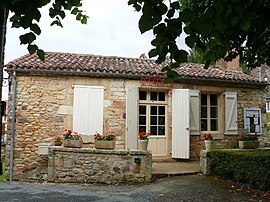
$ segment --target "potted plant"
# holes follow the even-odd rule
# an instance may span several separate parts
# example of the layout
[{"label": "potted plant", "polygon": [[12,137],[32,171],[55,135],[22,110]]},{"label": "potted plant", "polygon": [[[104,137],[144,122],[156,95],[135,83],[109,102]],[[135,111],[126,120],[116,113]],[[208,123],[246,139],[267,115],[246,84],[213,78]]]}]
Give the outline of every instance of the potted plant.
[{"label": "potted plant", "polygon": [[237,138],[239,144],[239,148],[242,149],[254,149],[259,147],[259,143],[258,138],[256,132],[254,135],[247,133],[245,134],[243,134],[238,137]]},{"label": "potted plant", "polygon": [[204,133],[204,139],[206,151],[210,151],[213,150],[214,139],[213,138],[212,134],[210,133],[206,134],[208,133]]},{"label": "potted plant", "polygon": [[66,132],[67,133],[63,134],[63,145],[66,147],[70,147],[81,148],[83,143],[81,135],[77,132],[73,132],[70,130],[66,130]]},{"label": "potted plant", "polygon": [[96,133],[95,135],[94,133],[94,138],[95,142],[94,142],[96,150],[97,149],[106,149],[113,150],[115,147],[115,142],[116,138],[115,135],[110,132],[103,132],[102,134],[97,132]]},{"label": "potted plant", "polygon": [[148,132],[149,133],[144,132],[140,132],[138,136],[138,149],[142,151],[147,151],[148,144],[149,140],[150,133]]},{"label": "potted plant", "polygon": [[54,146],[61,146],[62,144],[62,135],[60,134],[56,134],[55,137],[54,142]]}]

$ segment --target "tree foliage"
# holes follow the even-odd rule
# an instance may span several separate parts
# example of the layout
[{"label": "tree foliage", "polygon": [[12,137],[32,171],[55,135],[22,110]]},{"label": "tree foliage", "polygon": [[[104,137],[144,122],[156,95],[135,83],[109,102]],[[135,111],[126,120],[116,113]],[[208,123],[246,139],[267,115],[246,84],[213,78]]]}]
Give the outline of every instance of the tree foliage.
[{"label": "tree foliage", "polygon": [[211,61],[216,61],[221,58],[225,58],[226,61],[230,61],[238,55],[240,56],[240,60],[246,61],[249,67],[254,67],[265,63],[270,65],[270,1],[266,0],[195,0],[171,0],[167,1],[161,0],[129,0],[128,4],[133,6],[136,11],[141,11],[142,15],[139,21],[139,28],[142,33],[153,29],[154,37],[151,43],[154,47],[149,53],[149,57],[153,57],[158,56],[157,62],[163,62],[168,54],[172,61],[174,61],[178,64],[172,66],[172,68],[183,62],[187,61],[187,52],[177,45],[176,40],[184,31],[187,35],[184,42],[191,48],[195,47],[200,49],[203,53],[203,60],[207,68]]},{"label": "tree foliage", "polygon": [[[11,16],[10,20],[13,28],[23,28],[28,31],[26,33],[20,36],[20,40],[21,44],[25,44],[28,45],[28,50],[30,54],[37,53],[40,58],[44,61],[44,51],[38,48],[38,47],[35,43],[37,36],[41,34],[41,30],[39,26],[39,22],[41,18],[41,14],[39,9],[50,3],[52,3],[49,9],[49,14],[52,19],[51,25],[56,25],[62,27],[62,21],[66,16],[66,11],[70,11],[71,14],[75,15],[76,20],[80,21],[83,25],[87,23],[87,17],[81,9],[82,4],[82,0],[1,0],[0,5],[0,11],[3,11],[5,9],[11,12]],[[5,24],[2,21],[1,24]]]}]

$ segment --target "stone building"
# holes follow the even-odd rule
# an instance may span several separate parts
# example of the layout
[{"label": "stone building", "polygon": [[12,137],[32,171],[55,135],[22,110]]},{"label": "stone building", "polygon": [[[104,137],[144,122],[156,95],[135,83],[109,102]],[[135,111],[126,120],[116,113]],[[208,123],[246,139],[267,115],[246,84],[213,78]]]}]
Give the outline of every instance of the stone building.
[{"label": "stone building", "polygon": [[[25,179],[37,179],[40,172],[47,167],[48,157],[39,155],[38,150],[39,145],[51,138],[57,133],[63,133],[65,128],[90,136],[97,132],[110,131],[117,135],[116,149],[137,150],[137,136],[140,131],[150,132],[149,150],[152,152],[153,158],[198,159],[200,152],[204,148],[203,133],[212,133],[215,140],[215,148],[231,148],[237,135],[242,133],[246,127],[250,127],[252,133],[263,134],[262,124],[265,120],[265,102],[266,84],[253,77],[244,74],[238,70],[219,67],[211,67],[207,70],[200,64],[182,64],[176,70],[180,77],[168,85],[163,83],[164,74],[161,70],[164,66],[156,64],[155,61],[143,58],[131,58],[47,52],[45,62],[40,61],[36,55],[25,55],[5,65],[11,80],[9,103],[11,110],[14,80],[17,85],[15,99],[16,107],[15,114],[16,118],[13,169],[13,176],[14,180]],[[9,140],[7,152],[9,157],[10,146]],[[16,78],[12,75],[15,70]],[[251,113],[253,118],[248,119]],[[249,108],[251,112],[245,113]],[[253,113],[253,109],[258,110]]]}]

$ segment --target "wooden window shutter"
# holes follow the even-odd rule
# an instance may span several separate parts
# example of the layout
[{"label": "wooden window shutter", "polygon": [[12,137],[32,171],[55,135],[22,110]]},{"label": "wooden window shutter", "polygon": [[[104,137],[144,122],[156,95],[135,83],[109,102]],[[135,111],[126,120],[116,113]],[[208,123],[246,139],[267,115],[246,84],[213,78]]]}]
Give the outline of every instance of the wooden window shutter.
[{"label": "wooden window shutter", "polygon": [[200,133],[200,108],[199,110],[200,104],[200,99],[199,94],[200,96],[200,91],[198,90],[190,90],[190,135],[199,135]]},{"label": "wooden window shutter", "polygon": [[238,134],[237,121],[237,93],[235,92],[225,92],[225,134],[233,135],[237,135]]},{"label": "wooden window shutter", "polygon": [[190,118],[189,120],[190,114],[190,107],[189,100],[190,98],[188,89],[173,89],[172,92],[172,158],[180,158],[187,159],[189,158],[190,144],[189,126]]},{"label": "wooden window shutter", "polygon": [[126,90],[126,149],[137,149],[138,125],[138,88],[132,87],[127,87]]},{"label": "wooden window shutter", "polygon": [[73,130],[82,134],[92,135],[97,132],[102,132],[103,130],[103,114],[104,92],[104,87],[100,86],[85,86],[75,85],[74,88],[74,95],[73,118]]}]

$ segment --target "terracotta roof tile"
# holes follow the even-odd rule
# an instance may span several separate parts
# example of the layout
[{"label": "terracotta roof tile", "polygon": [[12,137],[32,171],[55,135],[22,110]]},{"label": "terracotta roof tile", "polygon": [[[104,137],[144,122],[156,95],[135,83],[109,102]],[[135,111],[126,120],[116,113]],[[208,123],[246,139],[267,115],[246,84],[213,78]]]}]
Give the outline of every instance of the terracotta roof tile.
[{"label": "terracotta roof tile", "polygon": [[[52,52],[47,52],[45,61],[41,61],[36,55],[25,55],[6,64],[7,70],[12,69],[33,71],[38,70],[47,70],[79,72],[93,72],[110,73],[138,75],[159,75],[163,74],[161,71],[165,64],[156,64],[154,60],[137,58],[130,58],[110,56],[104,56],[85,54],[62,53]],[[203,68],[204,64],[184,63],[175,69],[179,74],[181,78],[206,79],[229,80],[233,81],[254,82],[260,82],[257,78],[241,73],[243,72],[222,70],[215,67],[211,67],[207,70]]]}]

